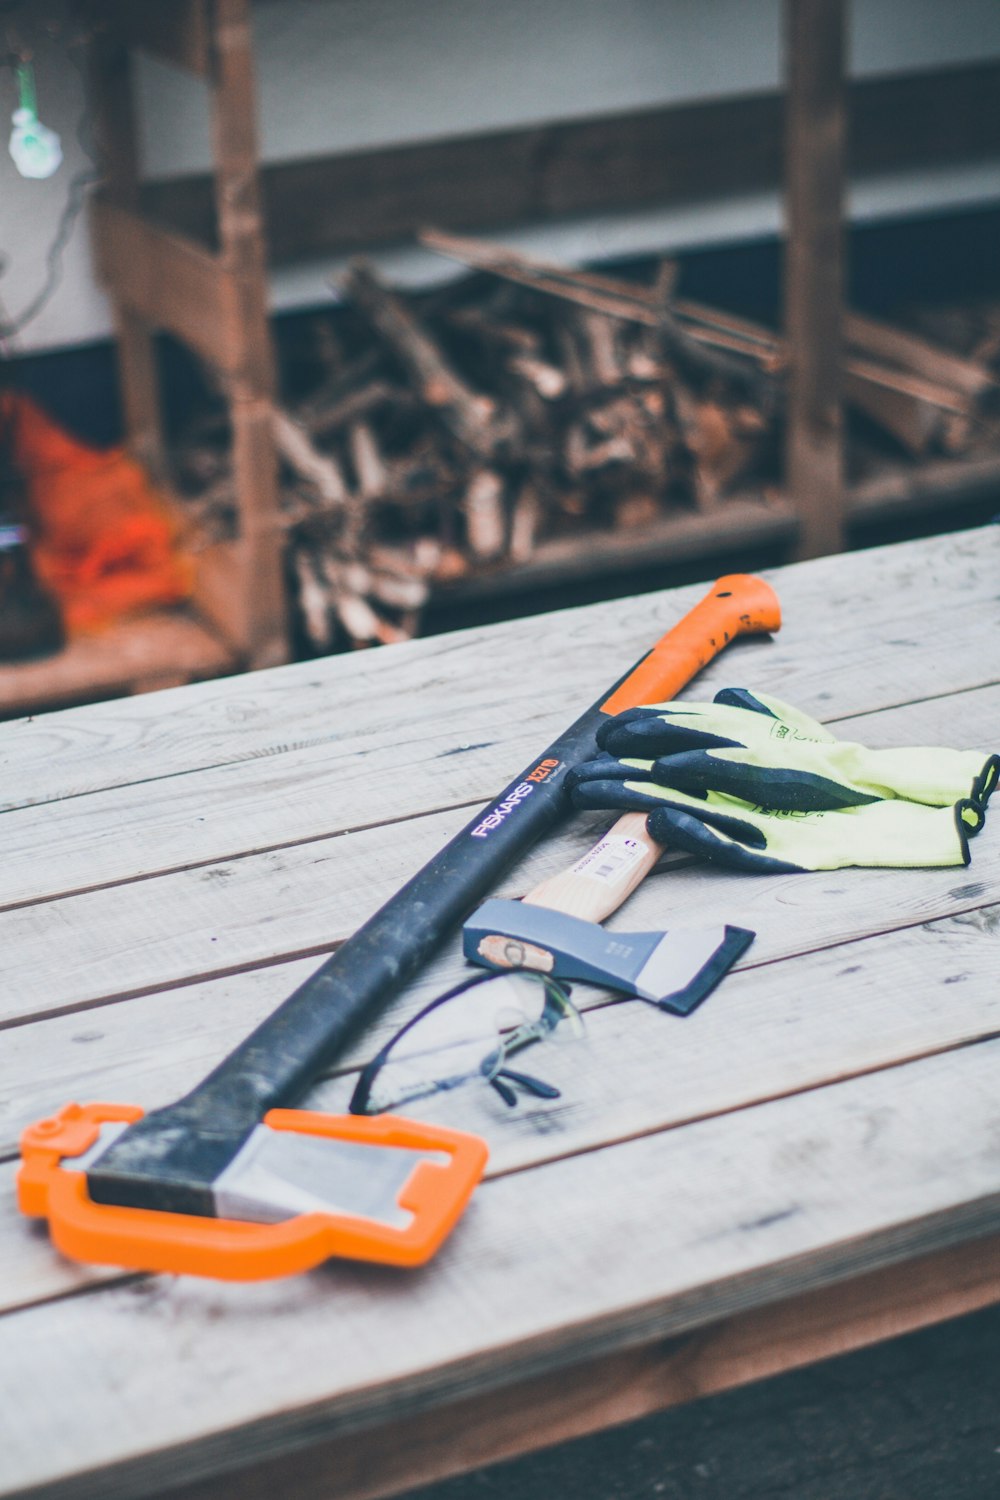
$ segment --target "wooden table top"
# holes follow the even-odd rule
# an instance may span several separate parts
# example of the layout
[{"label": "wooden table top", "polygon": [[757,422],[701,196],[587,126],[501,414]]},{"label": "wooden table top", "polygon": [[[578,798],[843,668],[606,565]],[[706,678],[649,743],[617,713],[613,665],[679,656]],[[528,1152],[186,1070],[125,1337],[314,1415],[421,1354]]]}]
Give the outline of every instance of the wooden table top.
[{"label": "wooden table top", "polygon": [[[50,1496],[364,1496],[402,1488],[1000,1299],[1000,810],[974,843],[970,868],[747,877],[689,862],[654,873],[609,924],[634,929],[727,921],[755,928],[758,938],[719,990],[687,1021],[580,986],[589,1021],[555,1100],[506,1109],[489,1089],[456,1089],[418,1112],[486,1136],[491,1154],[486,1179],[440,1256],[416,1273],[332,1262],[305,1276],[246,1286],[73,1266],[13,1206],[18,1131],[70,1099],[164,1104],[190,1087],[705,591],[696,586],[0,724],[0,1025],[0,1412],[0,1493]],[[991,527],[773,570],[785,616],[779,636],[735,643],[684,695],[701,699],[733,683],[776,693],[871,746],[939,743],[990,750],[999,746],[1000,528]],[[308,1097],[311,1107],[342,1110],[357,1064],[410,1012],[461,968],[456,941]],[[502,886],[515,896],[570,862],[614,819],[588,814],[531,853]]]}]

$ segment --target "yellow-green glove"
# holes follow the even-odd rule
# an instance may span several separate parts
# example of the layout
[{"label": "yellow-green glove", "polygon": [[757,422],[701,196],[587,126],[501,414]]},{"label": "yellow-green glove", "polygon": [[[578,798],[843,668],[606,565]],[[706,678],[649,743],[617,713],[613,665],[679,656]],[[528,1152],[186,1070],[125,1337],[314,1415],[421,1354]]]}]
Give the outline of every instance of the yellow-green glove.
[{"label": "yellow-green glove", "polygon": [[[595,760],[573,772],[572,801],[577,807],[648,810],[647,825],[651,837],[670,848],[683,849],[732,868],[753,873],[788,873],[834,869],[851,866],[924,867],[967,865],[970,859],[968,839],[979,831],[986,817],[980,803],[964,798],[953,807],[933,808],[899,799],[874,801],[864,805],[833,810],[801,812],[767,809],[725,794],[708,791],[700,796],[663,787],[652,781],[601,777],[599,769],[607,763]],[[636,762],[632,774],[642,776],[643,762]]]},{"label": "yellow-green glove", "polygon": [[840,741],[814,719],[775,698],[743,689],[725,689],[710,703],[675,702],[628,710],[600,728],[597,743],[625,766],[636,759],[655,763],[646,774],[659,784],[683,791],[725,793],[769,808],[803,812],[861,806],[891,797],[938,807],[950,807],[967,797],[985,806],[1000,774],[1000,757],[979,752],[929,747],[871,750],[857,743]]}]

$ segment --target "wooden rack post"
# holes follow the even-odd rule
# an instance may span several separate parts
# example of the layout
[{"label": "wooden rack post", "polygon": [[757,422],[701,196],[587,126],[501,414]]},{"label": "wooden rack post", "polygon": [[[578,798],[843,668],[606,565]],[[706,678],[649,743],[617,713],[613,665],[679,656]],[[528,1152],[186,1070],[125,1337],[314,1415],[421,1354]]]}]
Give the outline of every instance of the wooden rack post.
[{"label": "wooden rack post", "polygon": [[785,0],[787,74],[785,322],[789,353],[785,485],[800,518],[797,555],[807,557],[843,550],[846,518],[842,389],[843,215],[843,168],[846,110],[844,74],[845,0]]},{"label": "wooden rack post", "polygon": [[[152,336],[162,328],[186,343],[214,372],[230,410],[239,536],[200,554],[196,603],[247,667],[261,667],[287,660],[286,617],[273,419],[274,361],[267,318],[264,234],[260,206],[252,45],[248,0],[137,0],[96,0],[91,10],[100,24],[94,44],[93,99],[106,167],[106,184],[94,205],[93,223],[98,265],[115,310],[126,427],[129,445],[162,483],[164,475],[160,404]],[[213,182],[218,251],[158,225],[140,212],[130,52],[137,47],[156,53],[204,79],[209,94],[214,150]]]}]

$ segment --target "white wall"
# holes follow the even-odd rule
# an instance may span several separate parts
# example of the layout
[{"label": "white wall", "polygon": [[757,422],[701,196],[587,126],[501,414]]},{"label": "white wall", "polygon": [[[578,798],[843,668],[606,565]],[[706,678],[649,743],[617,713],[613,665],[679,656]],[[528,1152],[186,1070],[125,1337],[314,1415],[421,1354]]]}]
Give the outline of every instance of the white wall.
[{"label": "white wall", "polygon": [[[272,161],[775,88],[780,78],[780,0],[504,0],[260,0],[255,9],[261,142],[264,159]],[[41,46],[36,62],[40,116],[62,134],[67,161],[57,176],[46,183],[22,182],[4,151],[0,155],[0,249],[6,260],[0,295],[8,315],[16,317],[42,282],[45,249],[52,240],[71,175],[88,164],[74,133],[83,107],[81,78],[64,51],[69,31],[56,46]],[[900,72],[1000,55],[1000,4],[992,0],[854,0],[850,68],[855,76]],[[712,243],[773,232],[781,225],[777,195],[757,194],[693,207],[589,219],[555,227],[525,227],[501,237],[547,254],[579,258]],[[210,166],[207,110],[201,85],[152,59],[142,58],[138,74],[144,172],[153,178],[178,175]],[[852,185],[851,212],[865,218],[1000,200],[1000,163],[957,171],[918,172]],[[24,350],[85,342],[108,334],[107,304],[92,278],[84,215],[66,251],[59,293],[13,346]],[[273,278],[272,299],[278,308],[324,300],[336,261],[282,271]],[[412,250],[382,257],[389,272],[410,283],[451,273],[443,261]],[[12,74],[0,72],[0,108],[6,116],[14,105]],[[61,15],[61,0],[34,1],[32,15]]]}]

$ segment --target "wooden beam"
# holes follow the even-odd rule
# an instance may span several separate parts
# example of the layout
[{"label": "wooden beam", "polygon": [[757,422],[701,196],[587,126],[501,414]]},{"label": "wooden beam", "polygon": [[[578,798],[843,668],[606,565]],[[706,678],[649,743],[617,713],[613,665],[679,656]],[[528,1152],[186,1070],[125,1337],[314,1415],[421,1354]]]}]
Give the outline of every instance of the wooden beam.
[{"label": "wooden beam", "polygon": [[53,656],[20,664],[0,663],[0,720],[43,710],[129,695],[135,693],[229,674],[237,665],[228,647],[187,609],[155,610],[114,623],[98,632],[74,636],[64,650]]},{"label": "wooden beam", "polygon": [[242,1500],[266,1500],[277,1491],[293,1500],[370,1500],[405,1491],[623,1423],[978,1310],[1000,1300],[1000,1238],[993,1236],[943,1250],[906,1264],[874,1271],[844,1286],[833,1285],[733,1317],[706,1329],[591,1360],[522,1384],[461,1399],[433,1411],[401,1415],[386,1426],[384,1442],[375,1442],[371,1429],[339,1435],[296,1451],[256,1459],[251,1470],[228,1467],[213,1478],[156,1493],[164,1500],[219,1500],[238,1491]]},{"label": "wooden beam", "polygon": [[[261,182],[271,264],[410,238],[428,222],[457,230],[556,220],[569,215],[698,200],[779,187],[782,178],[784,94],[775,92],[337,156],[317,157],[262,167]],[[852,125],[848,163],[854,176],[1000,155],[1000,113],[994,105],[1000,86],[1000,64],[992,62],[891,78],[854,81],[848,93]],[[211,244],[217,244],[212,180],[207,174],[145,184],[142,203],[158,218]]]},{"label": "wooden beam", "polygon": [[756,548],[783,551],[791,547],[798,531],[795,511],[783,498],[740,495],[729,498],[709,515],[692,512],[681,513],[647,525],[633,535],[623,531],[589,532],[578,537],[549,540],[537,544],[530,558],[514,566],[506,565],[434,586],[434,603],[443,604],[497,597],[584,580],[613,576]]},{"label": "wooden beam", "polygon": [[[126,45],[114,34],[97,31],[88,49],[89,90],[94,112],[94,132],[105,171],[105,193],[124,209],[135,210],[138,205],[138,153],[131,62]],[[111,288],[124,428],[129,448],[157,479],[163,478],[164,456],[159,376],[151,326],[136,310],[125,305]],[[92,214],[90,223],[96,259],[99,265],[103,255],[102,233],[104,220]]]},{"label": "wooden beam", "polygon": [[1000,457],[925,462],[918,466],[892,466],[883,473],[862,481],[848,489],[848,509],[850,521],[860,523],[888,522],[937,512],[954,523],[955,511],[961,507],[995,509],[996,497],[1000,492]]},{"label": "wooden beam", "polygon": [[785,488],[802,519],[798,552],[802,558],[838,551],[844,544],[844,462],[842,390],[843,190],[846,105],[844,82],[845,0],[785,0],[788,89],[786,132],[786,250],[784,290],[788,370]]},{"label": "wooden beam", "polygon": [[205,0],[92,0],[87,9],[92,19],[106,23],[116,39],[127,46],[140,48],[192,73],[203,76],[209,71],[210,39]]},{"label": "wooden beam", "polygon": [[[214,52],[210,92],[220,264],[235,315],[232,327],[232,358],[227,394],[233,433],[233,471],[239,503],[242,575],[237,591],[247,628],[235,638],[253,668],[271,666],[287,660],[287,605],[283,567],[283,536],[279,516],[278,457],[273,431],[276,376],[267,307],[266,258],[259,189],[255,82],[249,0],[212,0]],[[229,614],[231,605],[225,596],[219,596],[215,618]]]},{"label": "wooden beam", "polygon": [[239,302],[232,283],[216,256],[181,235],[158,228],[131,211],[98,196],[92,203],[100,273],[118,302],[139,315],[151,326],[169,331],[187,343],[217,370],[229,373],[238,371],[243,352],[239,321]]},{"label": "wooden beam", "polygon": [[256,120],[256,96],[249,0],[212,0],[215,49],[210,91],[210,104],[215,170],[215,201],[220,260],[231,281],[238,308],[235,332],[241,345],[234,371],[233,398],[250,400],[273,395],[275,376],[268,318],[265,271],[266,257],[258,178],[259,153]]}]

